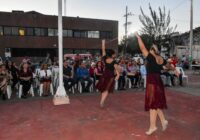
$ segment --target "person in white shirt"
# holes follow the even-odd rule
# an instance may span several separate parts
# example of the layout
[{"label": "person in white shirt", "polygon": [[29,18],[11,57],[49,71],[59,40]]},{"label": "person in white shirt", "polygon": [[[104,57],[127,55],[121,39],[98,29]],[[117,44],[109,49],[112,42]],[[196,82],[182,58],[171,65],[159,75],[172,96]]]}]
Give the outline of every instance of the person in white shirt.
[{"label": "person in white shirt", "polygon": [[42,64],[40,74],[40,81],[42,85],[43,83],[43,96],[48,96],[50,91],[51,77],[52,73],[51,72],[48,68],[48,65],[46,64]]}]

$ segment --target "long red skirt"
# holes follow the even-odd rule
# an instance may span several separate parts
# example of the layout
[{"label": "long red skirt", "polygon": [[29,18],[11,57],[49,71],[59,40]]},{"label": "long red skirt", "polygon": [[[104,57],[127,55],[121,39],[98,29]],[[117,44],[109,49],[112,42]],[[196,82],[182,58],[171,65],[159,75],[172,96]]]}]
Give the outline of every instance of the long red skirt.
[{"label": "long red skirt", "polygon": [[150,73],[152,74],[147,74],[147,82],[145,98],[145,111],[149,111],[151,109],[167,109],[166,99],[165,94],[164,86],[162,80],[160,76],[160,74],[156,74],[155,72],[154,74]]},{"label": "long red skirt", "polygon": [[113,72],[109,70],[105,70],[99,81],[96,86],[96,90],[97,88],[101,93],[105,91],[108,91],[109,93],[113,93],[115,82],[115,76]]}]

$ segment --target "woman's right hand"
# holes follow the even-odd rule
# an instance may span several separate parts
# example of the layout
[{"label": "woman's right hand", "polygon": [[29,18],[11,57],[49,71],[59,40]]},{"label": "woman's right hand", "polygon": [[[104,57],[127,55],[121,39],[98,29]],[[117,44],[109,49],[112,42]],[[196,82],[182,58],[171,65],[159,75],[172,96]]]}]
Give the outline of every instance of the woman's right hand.
[{"label": "woman's right hand", "polygon": [[140,38],[140,34],[139,36],[138,32],[136,32],[134,33],[137,38]]},{"label": "woman's right hand", "polygon": [[103,39],[102,42],[102,47],[105,47],[105,39]]}]

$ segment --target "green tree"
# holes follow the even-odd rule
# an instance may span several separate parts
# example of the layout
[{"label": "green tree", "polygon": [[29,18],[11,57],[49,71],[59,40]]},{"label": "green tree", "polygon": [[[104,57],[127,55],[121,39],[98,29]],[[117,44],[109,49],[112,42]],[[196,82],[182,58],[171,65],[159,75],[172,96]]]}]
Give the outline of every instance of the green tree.
[{"label": "green tree", "polygon": [[142,15],[139,15],[140,22],[141,22],[143,26],[141,30],[141,33],[147,35],[151,38],[157,42],[159,48],[162,43],[162,41],[165,37],[165,40],[170,38],[171,34],[175,31],[177,26],[173,27],[170,26],[171,20],[170,15],[170,11],[166,12],[166,10],[164,6],[162,11],[161,7],[158,8],[158,12],[152,9],[151,5],[149,3],[150,16],[146,15],[141,7],[140,6],[141,14]]}]

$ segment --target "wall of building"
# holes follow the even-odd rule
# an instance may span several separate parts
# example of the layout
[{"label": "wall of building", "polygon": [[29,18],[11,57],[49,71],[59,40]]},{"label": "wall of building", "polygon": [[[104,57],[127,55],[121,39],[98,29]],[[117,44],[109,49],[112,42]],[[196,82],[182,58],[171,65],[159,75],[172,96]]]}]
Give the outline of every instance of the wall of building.
[{"label": "wall of building", "polygon": [[[25,12],[15,11],[11,13],[7,12],[0,12],[0,56],[4,56],[6,48],[10,48],[10,50],[20,51],[20,50],[25,52],[21,54],[26,54],[26,51],[31,51],[31,49],[38,49],[38,51],[42,49],[49,49],[50,51],[54,50],[56,51],[58,47],[57,34],[56,35],[57,29],[57,16],[45,15],[38,13],[34,11],[23,13]],[[76,49],[77,50],[99,50],[100,52],[101,46],[101,40],[106,37],[108,42],[107,47],[109,49],[114,49],[117,53],[118,39],[118,21],[83,18],[75,17],[63,17],[63,30],[72,32],[72,36],[67,34],[63,39],[63,47],[65,48],[65,52],[73,50],[74,53]],[[17,29],[24,30],[24,35],[19,34],[15,35],[5,35],[4,33],[6,27],[17,27]],[[29,35],[26,33],[28,29],[34,29],[35,35]],[[99,37],[91,36],[91,32],[96,32],[94,31],[99,31]],[[50,35],[49,33],[52,29],[55,33],[55,35]],[[37,31],[41,29],[42,33],[38,35]]]},{"label": "wall of building", "polygon": [[[189,55],[188,48],[189,50],[189,46],[176,46],[176,53],[179,58],[180,58],[184,55],[188,56]],[[199,59],[200,61],[200,45],[194,45],[192,51],[192,55],[193,59]]]}]

